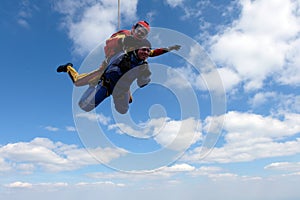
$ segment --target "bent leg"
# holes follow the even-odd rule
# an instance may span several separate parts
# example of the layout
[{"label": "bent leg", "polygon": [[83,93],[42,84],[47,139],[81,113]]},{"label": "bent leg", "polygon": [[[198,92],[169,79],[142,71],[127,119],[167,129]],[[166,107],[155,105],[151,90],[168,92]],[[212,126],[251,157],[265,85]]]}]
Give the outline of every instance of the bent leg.
[{"label": "bent leg", "polygon": [[[88,84],[93,86],[97,85],[102,75],[106,69],[107,67],[107,62],[105,61],[104,60],[98,69],[88,73],[80,74],[77,73],[76,70],[75,70],[70,68],[70,71],[69,75],[71,76],[70,73],[72,73],[72,77],[70,78],[72,78],[73,76],[75,81],[73,81],[76,86],[81,86],[86,85]],[[71,71],[72,70],[72,72]]]},{"label": "bent leg", "polygon": [[144,64],[138,67],[139,72],[138,74],[137,81],[137,85],[141,88],[149,84],[151,80],[151,72],[147,63],[145,64]]},{"label": "bent leg", "polygon": [[95,87],[94,86],[90,86],[84,93],[81,98],[78,104],[79,104],[80,108],[85,111],[88,112],[92,110],[100,104],[108,95],[107,88],[100,84]]},{"label": "bent leg", "polygon": [[107,62],[105,61],[104,60],[98,69],[88,73],[79,74],[73,66],[73,64],[72,63],[68,63],[64,65],[60,65],[57,69],[57,72],[67,72],[72,81],[75,86],[91,85],[93,86],[97,85],[103,73],[107,67]]},{"label": "bent leg", "polygon": [[120,75],[117,73],[119,72],[111,72],[107,74],[106,73],[106,78],[110,79],[109,80],[110,86],[110,93],[112,93],[113,99],[115,106],[115,108],[119,113],[124,114],[128,111],[129,107],[129,103],[130,95],[129,91],[131,82],[126,79],[126,76],[122,76],[120,79]]},{"label": "bent leg", "polygon": [[100,79],[103,72],[102,70],[98,69],[93,71],[89,73],[87,73],[79,74],[73,67],[69,66],[67,68],[67,72],[71,79],[73,83],[77,86],[92,85],[96,85]]},{"label": "bent leg", "polygon": [[129,108],[129,100],[130,96],[129,91],[126,91],[121,93],[117,92],[114,92],[113,94],[113,98],[115,106],[115,109],[121,114],[123,114],[127,113],[127,112]]}]

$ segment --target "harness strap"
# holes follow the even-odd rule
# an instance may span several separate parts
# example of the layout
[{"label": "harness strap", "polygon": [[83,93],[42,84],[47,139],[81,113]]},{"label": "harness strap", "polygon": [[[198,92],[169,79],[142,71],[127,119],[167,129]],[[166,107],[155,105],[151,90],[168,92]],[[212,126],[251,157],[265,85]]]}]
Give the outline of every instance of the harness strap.
[{"label": "harness strap", "polygon": [[102,76],[99,82],[101,85],[107,89],[107,91],[106,95],[108,96],[112,94],[111,86],[110,82],[111,81],[104,76],[106,75],[102,75]]}]

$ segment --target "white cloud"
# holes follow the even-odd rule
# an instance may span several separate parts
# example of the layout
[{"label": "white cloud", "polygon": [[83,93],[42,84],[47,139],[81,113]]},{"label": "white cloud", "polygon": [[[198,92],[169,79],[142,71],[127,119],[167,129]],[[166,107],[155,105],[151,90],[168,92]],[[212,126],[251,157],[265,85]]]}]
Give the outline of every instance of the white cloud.
[{"label": "white cloud", "polygon": [[167,75],[168,77],[165,83],[169,87],[174,87],[179,89],[184,90],[192,86],[196,89],[203,91],[207,91],[207,90],[221,94],[225,93],[224,89],[228,91],[238,84],[240,80],[237,74],[230,69],[226,68],[222,68],[218,69],[217,68],[209,70],[205,70],[200,74],[196,73],[190,65],[174,69],[170,70],[167,70]]},{"label": "white cloud", "polygon": [[291,112],[300,113],[300,95],[286,95],[280,94],[279,97],[280,102],[279,106],[280,110],[286,111],[287,112]]},{"label": "white cloud", "polygon": [[[204,178],[209,181],[214,181],[233,180],[246,181],[253,180],[257,181],[263,178],[256,176],[241,176],[237,174],[229,172],[229,171],[224,169],[220,167],[212,166],[202,166],[198,168],[189,164],[185,163],[175,164],[171,166],[164,167],[158,170],[154,171],[142,171],[145,173],[135,173],[135,171],[132,173],[123,173],[119,172],[109,173],[99,172],[88,174],[89,177],[95,179],[100,179],[107,180],[105,179],[114,180],[130,180],[130,183],[140,185],[140,183],[144,183],[144,180],[147,180],[148,183],[151,182],[151,184],[162,184],[162,183],[166,184],[173,183],[180,184],[189,182],[191,179],[197,177],[197,179],[201,178],[202,179]],[[185,177],[182,179],[176,179],[179,177]]]},{"label": "white cloud", "polygon": [[169,69],[167,70],[167,74],[168,78],[167,78],[165,83],[164,84],[169,87],[174,87],[180,89],[185,89],[191,87],[191,85],[202,90],[204,90],[206,89],[205,84],[199,74],[198,76],[193,70],[191,66],[186,66],[188,67],[184,67],[173,69]]},{"label": "white cloud", "polygon": [[111,118],[109,117],[107,117],[100,113],[101,114],[92,113],[84,112],[86,113],[82,113],[76,114],[77,119],[78,118],[85,118],[92,121],[98,121],[102,124],[104,125],[108,125],[111,120]]},{"label": "white cloud", "polygon": [[300,172],[300,162],[275,162],[277,163],[272,163],[264,167],[266,168],[263,169],[272,170],[284,171],[291,172]]},{"label": "white cloud", "polygon": [[76,131],[76,128],[72,126],[67,126],[65,127],[67,131],[74,132]]},{"label": "white cloud", "polygon": [[[207,73],[202,74],[204,80],[209,80],[209,89],[213,91],[217,91],[222,92],[222,91],[224,88],[226,92],[229,91],[230,91],[239,83],[241,79],[237,73],[236,73],[232,70],[228,68],[219,68],[214,71]],[[215,79],[220,77],[221,79],[221,81],[215,81]],[[221,83],[222,85],[219,84]]]},{"label": "white cloud", "polygon": [[10,164],[7,162],[6,162],[4,158],[0,158],[0,174],[2,172],[6,172],[11,170],[12,168],[11,164]]},{"label": "white cloud", "polygon": [[[204,176],[202,177],[207,177],[212,180],[216,181],[217,179],[218,181],[225,180],[233,180],[237,179],[242,181],[243,180],[250,179],[250,177],[243,177],[233,173],[228,172],[223,169],[219,167],[211,166],[203,166],[201,167],[196,169],[190,172],[190,175],[195,177]],[[259,177],[251,177],[254,178],[259,179]]]},{"label": "white cloud", "polygon": [[51,189],[60,188],[64,188],[68,186],[69,186],[69,184],[64,182],[46,183],[33,183],[18,181],[17,181],[5,185],[5,187],[12,189],[16,189],[20,188],[25,189],[30,189],[30,190],[38,188],[43,188],[47,190]]},{"label": "white cloud", "polygon": [[300,69],[299,65],[300,63],[300,56],[299,58],[300,52],[300,39],[296,39],[298,40],[291,41],[290,44],[286,57],[287,61],[285,64],[284,69],[278,73],[277,78],[278,81],[283,84],[291,85],[295,85],[299,86],[300,84],[300,77],[299,79]]},{"label": "white cloud", "polygon": [[[118,158],[122,155],[126,154],[126,152],[121,150],[110,148],[102,148],[98,147],[100,148],[89,149],[91,148],[85,149],[75,149],[65,150],[63,153],[68,156],[67,157],[70,163],[70,164],[75,163],[80,167],[96,164],[101,164],[100,161],[103,163],[108,163],[113,160]],[[97,160],[93,157],[93,156],[97,156]]]},{"label": "white cloud", "polygon": [[159,179],[160,180],[168,178],[175,176],[179,174],[187,174],[192,172],[196,170],[196,167],[193,166],[185,163],[180,163],[182,164],[175,164],[171,166],[166,166],[161,168],[154,171],[145,171],[143,170],[141,174],[141,171],[131,171],[128,173],[117,172],[111,173],[100,172],[92,173],[88,174],[89,177],[95,179],[110,179],[108,180],[119,179],[130,179],[130,182],[136,182],[144,180],[155,180]]},{"label": "white cloud", "polygon": [[203,176],[207,176],[213,174],[221,173],[223,170],[223,169],[219,167],[215,167],[211,166],[212,167],[203,166],[193,171],[191,174],[194,176],[196,175],[197,176],[199,175]]},{"label": "white cloud", "polygon": [[180,121],[172,120],[167,122],[165,126],[161,129],[159,134],[154,137],[155,141],[166,148],[174,150],[179,151],[183,150],[187,148],[191,145],[202,139],[202,133],[200,132],[201,128],[199,123],[200,122],[194,119],[190,118]]},{"label": "white cloud", "polygon": [[94,187],[97,188],[105,186],[112,187],[125,187],[126,185],[122,183],[116,183],[111,181],[85,182],[80,182],[72,184],[64,182],[49,182],[33,183],[18,181],[7,184],[3,185],[7,188],[14,189],[18,189],[22,188],[23,189],[27,189],[37,191],[58,191],[52,189],[62,189],[60,188],[67,189],[71,189],[76,190],[81,189]]},{"label": "white cloud", "polygon": [[[52,132],[56,132],[62,130],[60,128],[52,126],[47,126],[43,128],[45,129]],[[72,126],[66,126],[65,129],[67,131],[73,132],[76,131],[76,128]],[[101,119],[100,115],[99,117],[99,121]],[[84,117],[83,115],[82,117]]]},{"label": "white cloud", "polygon": [[[55,1],[55,9],[64,15],[63,22],[63,26],[67,29],[69,38],[73,41],[74,46],[73,47],[76,54],[85,55],[93,49],[98,45],[104,42],[110,35],[116,31],[117,21],[117,1],[111,1],[107,0],[95,1],[86,0],[80,1],[65,0]],[[137,4],[137,0],[129,1],[121,5],[122,20],[126,23],[129,21],[133,24],[132,20],[135,20],[136,16],[135,16]]]},{"label": "white cloud", "polygon": [[248,113],[241,113],[232,111],[226,114],[224,127],[230,134],[225,135],[228,142],[231,141],[239,142],[238,136],[245,140],[249,136],[253,136],[248,139],[254,138],[252,137],[255,136],[255,138],[260,137],[274,138],[279,139],[283,137],[287,137],[295,134],[300,131],[300,127],[299,123],[300,121],[300,115],[295,114],[295,115],[286,114],[285,119],[281,121],[281,120],[270,117],[269,116],[265,117],[260,115]]},{"label": "white cloud", "polygon": [[[197,162],[216,162],[223,163],[252,161],[256,159],[293,155],[300,153],[300,138],[295,137],[300,131],[300,115],[287,113],[285,114],[284,119],[280,120],[269,116],[265,117],[260,115],[255,114],[234,112],[233,111],[228,113],[224,116],[225,120],[224,127],[224,142],[223,146],[215,147],[211,153],[202,160],[199,160],[199,156],[201,152],[201,148],[197,147],[184,157],[184,160],[187,160]],[[210,125],[209,121],[214,119],[209,119],[205,124],[204,129],[206,129],[206,124]],[[219,120],[213,120],[216,122]]]},{"label": "white cloud", "polygon": [[121,187],[125,187],[126,185],[122,183],[115,183],[111,181],[105,181],[103,182],[81,182],[76,184],[76,186],[81,187],[86,187],[90,188],[91,187],[95,187],[105,185],[112,186]]},{"label": "white cloud", "polygon": [[184,2],[184,0],[166,0],[167,4],[173,8],[177,6],[179,6],[183,4]]},{"label": "white cloud", "polygon": [[147,180],[136,184],[130,180],[130,184],[127,184],[117,183],[110,181],[103,181],[92,183],[81,182],[76,185],[76,183],[56,190],[47,190],[46,188],[38,187],[34,183],[32,188],[20,190],[17,188],[9,188],[9,192],[3,192],[2,199],[44,199],[46,200],[66,198],[71,197],[75,200],[86,199],[97,199],[97,197],[109,197],[110,200],[118,200],[125,197],[129,199],[141,199],[145,200],[156,199],[177,199],[182,198],[195,199],[199,199],[200,196],[205,199],[232,199],[257,200],[270,199],[274,200],[295,199],[299,199],[299,194],[298,190],[299,184],[299,177],[277,177],[273,180],[263,179],[252,179],[245,177],[230,177],[230,174],[224,175],[223,178],[219,178],[214,180],[200,179],[192,179],[192,180],[180,178],[172,179],[172,180],[155,182]]},{"label": "white cloud", "polygon": [[184,164],[175,164],[169,167],[163,169],[163,171],[170,172],[185,172],[194,171],[195,169],[195,167],[188,164],[182,163]]},{"label": "white cloud", "polygon": [[196,44],[191,46],[186,54],[187,54],[187,60],[192,64],[188,64],[185,66],[174,69],[167,69],[167,75],[168,77],[165,83],[168,87],[174,87],[180,89],[186,89],[192,86],[196,89],[203,91],[207,91],[208,90],[217,94],[223,95],[226,89],[228,91],[230,90],[239,83],[241,78],[239,76],[234,70],[227,68],[218,68],[213,62],[204,50],[199,44]]},{"label": "white cloud", "polygon": [[0,148],[0,155],[2,159],[0,163],[1,171],[6,171],[14,169],[17,169],[21,172],[27,173],[39,169],[56,172],[62,171],[66,171],[78,169],[85,166],[99,164],[101,163],[91,156],[93,155],[97,155],[97,158],[101,158],[101,162],[108,163],[113,160],[125,153],[115,149],[106,148],[84,149],[79,148],[74,145],[69,145],[58,142],[55,143],[50,140],[46,138],[35,138],[33,141],[27,142],[10,143],[1,147]]},{"label": "white cloud", "polygon": [[274,92],[269,92],[263,93],[262,92],[255,94],[255,96],[250,101],[250,102],[252,106],[253,107],[257,107],[264,104],[269,100],[276,97],[276,93]]},{"label": "white cloud", "polygon": [[141,138],[146,138],[154,136],[153,138],[157,143],[166,148],[174,150],[179,151],[183,150],[198,141],[202,139],[201,126],[200,122],[192,118],[187,119],[179,121],[168,119],[170,118],[161,118],[157,119],[152,119],[145,123],[141,123],[137,126],[143,128],[137,130],[131,127],[126,124],[118,124],[110,125],[108,129],[121,129],[117,132],[121,134],[126,133],[133,136]]},{"label": "white cloud", "polygon": [[111,130],[115,129],[117,133],[122,134],[126,133],[126,134],[139,138],[149,138],[154,136],[157,135],[170,119],[168,118],[154,118],[146,122],[142,122],[136,125],[138,126],[134,127],[131,127],[130,125],[122,123],[112,124],[108,126],[108,129]]},{"label": "white cloud", "polygon": [[[299,83],[299,80],[295,80],[297,75],[299,77],[299,70],[295,68],[295,64],[299,62],[296,57],[292,56],[293,52],[297,52],[299,47],[294,45],[300,32],[300,22],[298,13],[299,2],[295,1],[267,0],[254,1],[246,0],[240,1],[242,8],[241,17],[234,22],[231,27],[228,27],[221,33],[212,38],[213,44],[211,47],[211,55],[216,62],[229,67],[234,70],[245,84],[244,86],[246,90],[258,89],[263,87],[263,83],[266,78],[271,77],[277,74],[283,75],[277,81],[288,84]],[[287,64],[286,59],[289,54],[293,65]],[[291,72],[296,72],[291,81],[288,76]]]},{"label": "white cloud", "polygon": [[254,108],[260,107],[264,106],[264,107],[272,105],[271,112],[272,113],[274,114],[272,115],[281,115],[285,113],[299,113],[300,111],[300,96],[298,95],[291,94],[287,94],[271,91],[273,92],[260,92],[254,95],[254,97],[249,100],[249,104]]},{"label": "white cloud", "polygon": [[30,163],[22,163],[18,164],[14,164],[16,165],[14,167],[23,174],[32,174],[33,172],[36,168],[34,164]]},{"label": "white cloud", "polygon": [[19,25],[20,25],[25,28],[29,28],[30,26],[28,22],[24,19],[20,19],[22,18],[18,19],[18,21],[17,21]]},{"label": "white cloud", "polygon": [[126,185],[121,183],[116,183],[109,181],[105,181],[103,182],[89,182],[91,183],[85,182],[80,182],[76,184],[76,186],[85,187],[91,187],[101,185],[109,185],[114,186],[123,187]]},{"label": "white cloud", "polygon": [[49,131],[55,132],[59,130],[59,128],[51,126],[46,126],[45,129]]},{"label": "white cloud", "polygon": [[6,187],[13,188],[32,188],[32,184],[24,182],[21,182],[17,181],[19,182],[14,182],[6,185]]},{"label": "white cloud", "polygon": [[29,0],[23,0],[20,2],[20,6],[19,11],[17,17],[17,23],[21,26],[28,29],[30,28],[30,21],[33,17],[36,11],[39,11],[39,7],[33,3],[28,1]]}]

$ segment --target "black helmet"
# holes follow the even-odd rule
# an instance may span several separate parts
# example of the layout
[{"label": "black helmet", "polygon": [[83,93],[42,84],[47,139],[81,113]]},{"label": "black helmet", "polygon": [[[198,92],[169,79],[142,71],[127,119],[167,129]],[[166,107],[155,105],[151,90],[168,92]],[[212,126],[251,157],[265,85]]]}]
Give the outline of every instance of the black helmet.
[{"label": "black helmet", "polygon": [[147,39],[143,39],[143,40],[138,41],[136,47],[137,49],[145,47],[150,48],[151,48],[151,44]]}]

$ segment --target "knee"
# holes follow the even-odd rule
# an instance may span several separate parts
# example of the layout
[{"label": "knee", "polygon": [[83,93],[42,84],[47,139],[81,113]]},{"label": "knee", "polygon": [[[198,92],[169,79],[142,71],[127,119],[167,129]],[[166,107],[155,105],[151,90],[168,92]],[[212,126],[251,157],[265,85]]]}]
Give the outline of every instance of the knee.
[{"label": "knee", "polygon": [[129,98],[128,93],[127,91],[126,95],[118,96],[114,96],[114,102],[116,111],[120,113],[120,114],[124,114],[127,113],[127,112],[129,108]]},{"label": "knee", "polygon": [[121,114],[126,114],[128,111],[129,107],[127,106],[115,105],[115,108],[117,111],[118,112]]},{"label": "knee", "polygon": [[78,87],[86,85],[86,83],[81,82],[83,81],[78,80],[74,80],[74,82],[73,82],[76,87]]},{"label": "knee", "polygon": [[86,112],[89,112],[95,108],[95,104],[91,102],[83,101],[85,100],[80,100],[78,104],[80,108]]},{"label": "knee", "polygon": [[98,90],[94,87],[89,87],[84,93],[78,103],[79,107],[83,110],[87,112],[88,112],[94,109],[95,107],[95,95],[97,91]]},{"label": "knee", "polygon": [[141,88],[149,84],[151,80],[151,78],[149,77],[139,77],[137,80],[137,85]]}]

